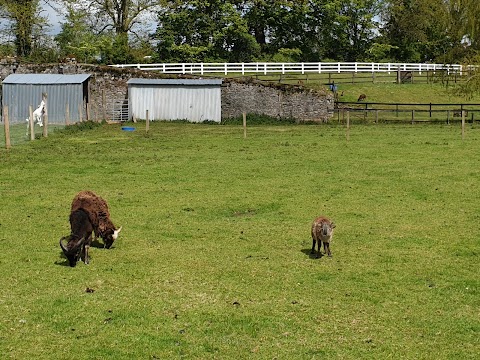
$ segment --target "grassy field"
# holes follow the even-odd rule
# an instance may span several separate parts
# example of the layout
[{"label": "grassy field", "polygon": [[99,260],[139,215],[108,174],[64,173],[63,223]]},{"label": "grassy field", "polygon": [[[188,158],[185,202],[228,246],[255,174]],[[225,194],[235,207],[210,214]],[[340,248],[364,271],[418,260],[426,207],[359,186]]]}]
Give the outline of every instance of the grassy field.
[{"label": "grassy field", "polygon": [[[458,126],[426,125],[353,126],[347,143],[344,126],[250,126],[246,140],[240,126],[198,125],[171,123],[152,123],[147,137],[140,122],[135,132],[122,132],[117,124],[77,132],[53,133],[47,138],[0,150],[0,288],[0,359],[172,359],[334,359],[475,359],[480,351],[479,234],[480,204],[480,128],[468,126],[464,142]],[[113,249],[92,248],[90,265],[68,267],[58,244],[59,237],[69,234],[68,213],[73,196],[82,189],[94,190],[109,202],[113,222],[124,227]],[[310,256],[310,222],[321,213],[329,216],[338,224],[331,248],[334,257],[315,259]]]},{"label": "grassy field", "polygon": [[[279,75],[256,75],[254,77],[264,81],[278,82],[295,85],[300,85],[312,88],[323,88],[328,83],[334,81],[338,88],[339,101],[352,102],[356,102],[360,94],[366,94],[366,102],[405,103],[437,103],[444,104],[453,103],[458,104],[463,103],[480,104],[480,94],[471,94],[468,98],[460,94],[456,89],[463,84],[460,78],[455,82],[451,79],[448,84],[439,77],[434,77],[430,76],[428,83],[425,72],[421,79],[412,83],[396,84],[396,74],[376,73],[374,82],[371,75],[363,73],[357,74],[310,74],[303,75],[299,74]],[[353,81],[348,81],[350,77]]]}]

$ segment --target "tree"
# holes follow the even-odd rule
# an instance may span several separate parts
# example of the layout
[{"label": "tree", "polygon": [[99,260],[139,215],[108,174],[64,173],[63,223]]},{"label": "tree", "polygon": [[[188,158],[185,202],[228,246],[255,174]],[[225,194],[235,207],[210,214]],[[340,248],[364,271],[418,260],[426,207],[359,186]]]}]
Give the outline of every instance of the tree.
[{"label": "tree", "polygon": [[252,33],[261,46],[264,57],[274,56],[285,49],[299,50],[301,61],[319,61],[325,58],[355,61],[365,56],[366,51],[375,35],[375,29],[377,25],[374,19],[378,11],[378,0],[299,0],[295,1],[279,0],[255,0],[251,1],[239,1],[239,6],[248,24],[250,33]]},{"label": "tree", "polygon": [[[145,34],[148,30],[143,25],[154,10],[159,8],[163,0],[56,0],[63,5],[67,12],[66,16],[66,23],[62,25],[62,32],[56,39],[64,54],[70,52],[80,55],[78,59],[90,59],[94,58],[103,63],[123,63],[143,60],[142,55],[145,51]],[[137,51],[134,45],[141,44],[142,51]]]},{"label": "tree", "polygon": [[381,31],[384,42],[392,46],[391,50],[393,57],[399,61],[414,62],[424,62],[433,61],[444,56],[447,51],[448,44],[447,19],[447,12],[444,0],[387,0],[383,12],[383,18],[384,26]]},{"label": "tree", "polygon": [[88,62],[92,62],[96,54],[99,54],[99,43],[98,39],[88,24],[87,14],[76,12],[69,4],[67,8],[67,13],[65,16],[66,22],[62,23],[60,33],[55,38],[56,41],[61,51],[62,56],[74,57],[80,61]]},{"label": "tree", "polygon": [[13,34],[13,40],[17,56],[24,57],[29,56],[32,52],[34,48],[34,40],[44,33],[44,29],[46,25],[46,20],[40,15],[39,0],[0,0],[0,16],[7,20],[7,28],[6,30]]},{"label": "tree", "polygon": [[145,17],[149,12],[157,10],[164,0],[55,0],[66,7],[80,13],[85,13],[98,32],[109,31],[113,31],[118,35],[131,33],[135,33],[135,26],[141,24]]},{"label": "tree", "polygon": [[232,3],[218,0],[206,1],[194,0],[192,1],[169,1],[166,7],[158,13],[158,26],[154,37],[158,44],[157,57],[159,61],[177,61],[188,62],[211,61],[228,61],[232,62],[243,61],[249,61],[259,54],[260,48],[254,37],[248,33],[248,28],[245,21]]},{"label": "tree", "polygon": [[322,2],[328,2],[325,0],[308,1],[302,0],[297,1],[277,0],[252,0],[250,1],[239,1],[236,6],[247,22],[249,33],[253,35],[260,46],[262,51],[262,57],[267,60],[277,58],[284,58],[288,52],[287,58],[294,58],[298,61],[317,61],[321,56],[323,47],[321,40],[318,41],[317,31],[323,29],[319,24],[316,17],[320,13],[316,11],[315,6]]},{"label": "tree", "polygon": [[379,5],[377,0],[343,0],[340,4],[339,20],[342,24],[341,41],[339,43],[340,53],[345,61],[362,61],[368,56],[367,52],[371,45],[373,40],[376,36],[375,31],[378,27],[374,18],[379,14]]}]

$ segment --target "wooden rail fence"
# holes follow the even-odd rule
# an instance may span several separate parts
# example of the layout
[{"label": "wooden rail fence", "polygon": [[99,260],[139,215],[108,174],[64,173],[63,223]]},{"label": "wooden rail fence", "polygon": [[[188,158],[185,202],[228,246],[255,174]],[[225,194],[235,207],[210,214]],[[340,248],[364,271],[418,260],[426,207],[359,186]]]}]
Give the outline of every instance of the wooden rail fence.
[{"label": "wooden rail fence", "polygon": [[335,102],[335,111],[338,122],[345,122],[345,113],[348,112],[350,117],[350,121],[365,122],[446,122],[448,125],[450,122],[461,121],[463,115],[465,121],[473,123],[480,120],[480,104],[475,104],[461,103],[457,104],[425,103],[391,103],[369,102]]}]

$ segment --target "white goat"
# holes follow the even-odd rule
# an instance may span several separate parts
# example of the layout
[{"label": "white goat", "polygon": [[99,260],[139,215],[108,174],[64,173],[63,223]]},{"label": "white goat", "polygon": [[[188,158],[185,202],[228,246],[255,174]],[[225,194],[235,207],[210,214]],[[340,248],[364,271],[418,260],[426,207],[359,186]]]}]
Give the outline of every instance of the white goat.
[{"label": "white goat", "polygon": [[[33,112],[33,123],[34,125],[36,121],[40,127],[43,127],[43,117],[45,110],[45,104],[44,100],[42,100],[39,106]],[[26,119],[27,123],[27,131],[26,135],[28,135],[29,125],[29,118]]]}]

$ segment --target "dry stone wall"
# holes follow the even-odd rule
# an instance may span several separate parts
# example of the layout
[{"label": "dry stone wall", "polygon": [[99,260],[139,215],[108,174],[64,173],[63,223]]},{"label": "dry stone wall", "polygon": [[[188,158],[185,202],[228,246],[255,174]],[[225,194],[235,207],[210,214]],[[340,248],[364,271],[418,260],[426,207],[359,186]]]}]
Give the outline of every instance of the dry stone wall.
[{"label": "dry stone wall", "polygon": [[[334,105],[333,97],[329,91],[312,91],[299,86],[292,86],[260,83],[252,80],[239,80],[225,79],[222,88],[222,118],[228,118],[241,116],[243,112],[262,114],[280,118],[293,118],[299,121],[321,121],[325,122],[332,117]],[[2,80],[10,74],[15,73],[75,74],[84,73],[92,74],[89,84],[89,91],[90,119],[103,119],[105,113],[108,119],[112,118],[114,109],[118,109],[120,103],[126,104],[128,99],[127,88],[127,81],[131,78],[173,78],[158,73],[127,69],[120,69],[104,66],[100,66],[73,64],[34,64],[0,63],[0,79]]]},{"label": "dry stone wall", "polygon": [[258,113],[280,118],[293,118],[299,121],[309,121],[326,122],[333,116],[334,103],[334,99],[331,93],[327,91],[317,91],[311,90],[298,86],[290,86],[262,83],[250,81],[225,81],[222,93],[222,118],[236,117],[240,116],[243,112],[250,113]]}]

